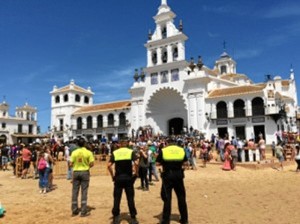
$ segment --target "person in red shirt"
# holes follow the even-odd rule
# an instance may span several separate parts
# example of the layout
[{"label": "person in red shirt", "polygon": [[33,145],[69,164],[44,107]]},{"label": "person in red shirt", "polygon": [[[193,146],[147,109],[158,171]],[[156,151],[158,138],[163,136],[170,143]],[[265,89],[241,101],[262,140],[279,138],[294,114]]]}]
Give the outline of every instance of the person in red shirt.
[{"label": "person in red shirt", "polygon": [[22,150],[21,149],[23,164],[23,169],[21,178],[24,179],[26,179],[26,176],[28,172],[29,166],[30,168],[31,157],[32,153],[31,152],[28,148],[28,145],[21,144]]}]

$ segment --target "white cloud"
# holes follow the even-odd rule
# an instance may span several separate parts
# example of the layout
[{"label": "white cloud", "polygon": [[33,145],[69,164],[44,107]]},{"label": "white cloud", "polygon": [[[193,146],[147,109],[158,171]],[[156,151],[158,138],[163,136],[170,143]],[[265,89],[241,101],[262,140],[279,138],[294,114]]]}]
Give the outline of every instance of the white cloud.
[{"label": "white cloud", "polygon": [[268,11],[266,12],[264,16],[267,18],[279,18],[293,16],[300,16],[300,5],[294,4],[284,5],[283,4],[275,6]]},{"label": "white cloud", "polygon": [[221,6],[215,7],[204,5],[202,6],[203,10],[204,11],[208,12],[221,13],[227,13],[233,10],[230,7],[226,6]]},{"label": "white cloud", "polygon": [[239,59],[254,58],[258,56],[262,53],[262,50],[258,49],[248,49],[244,50],[240,50],[236,52],[235,53],[234,57],[235,59]]},{"label": "white cloud", "polygon": [[208,32],[208,35],[210,38],[214,38],[219,37],[219,34],[210,32]]},{"label": "white cloud", "polygon": [[270,47],[279,46],[288,42],[292,39],[290,38],[299,37],[300,37],[300,22],[296,22],[298,21],[291,23],[284,27],[281,27],[276,33],[274,32],[268,36],[265,40],[265,44]]},{"label": "white cloud", "polygon": [[18,76],[18,77],[21,81],[22,82],[26,83],[30,83],[41,77],[45,78],[44,77],[46,73],[47,74],[55,69],[57,67],[54,65],[46,65],[42,67],[35,71],[33,71],[29,73],[22,76]]}]

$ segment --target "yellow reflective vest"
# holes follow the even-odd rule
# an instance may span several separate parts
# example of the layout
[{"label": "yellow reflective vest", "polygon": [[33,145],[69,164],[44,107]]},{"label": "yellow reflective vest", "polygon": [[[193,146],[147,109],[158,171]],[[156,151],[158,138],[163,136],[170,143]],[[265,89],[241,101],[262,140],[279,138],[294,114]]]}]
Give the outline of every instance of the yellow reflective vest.
[{"label": "yellow reflective vest", "polygon": [[185,156],[185,152],[183,148],[180,147],[175,145],[170,145],[172,146],[167,146],[167,147],[162,149],[162,157],[164,161],[183,161]]},{"label": "yellow reflective vest", "polygon": [[132,159],[132,152],[134,152],[130,149],[123,147],[125,148],[120,148],[114,151],[113,150],[114,159],[115,161],[130,160]]}]

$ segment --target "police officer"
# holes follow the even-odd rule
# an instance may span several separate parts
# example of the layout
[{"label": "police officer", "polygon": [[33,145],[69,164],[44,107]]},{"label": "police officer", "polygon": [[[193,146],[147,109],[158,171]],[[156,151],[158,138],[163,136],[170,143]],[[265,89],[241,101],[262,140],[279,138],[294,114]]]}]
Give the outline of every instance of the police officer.
[{"label": "police officer", "polygon": [[72,152],[70,160],[70,164],[73,169],[73,176],[72,185],[73,183],[72,192],[72,207],[71,205],[72,212],[72,216],[79,214],[78,204],[78,200],[79,190],[81,187],[81,217],[87,216],[91,213],[87,210],[87,198],[90,179],[90,174],[89,170],[94,164],[94,157],[91,151],[88,150],[85,146],[85,141],[82,137],[78,141],[79,148]]},{"label": "police officer", "polygon": [[163,214],[161,224],[170,224],[171,205],[172,193],[173,188],[177,196],[179,211],[181,216],[180,221],[181,224],[188,224],[188,212],[187,208],[185,187],[183,182],[184,176],[184,172],[183,168],[187,162],[187,158],[184,150],[181,146],[180,142],[178,142],[180,146],[171,143],[166,147],[162,149],[157,158],[156,162],[158,166],[162,165],[163,169],[161,174],[162,180],[161,197],[164,203],[163,208]]},{"label": "police officer", "polygon": [[[136,218],[137,212],[135,205],[134,198],[134,183],[137,176],[137,170],[138,164],[137,157],[133,150],[127,148],[127,142],[121,142],[120,148],[114,150],[108,163],[108,169],[114,183],[114,190],[113,194],[114,198],[114,203],[112,211],[113,217],[113,224],[119,224],[120,204],[123,188],[125,191],[126,195],[129,209],[131,217],[131,224],[139,224]],[[115,173],[112,168],[113,164],[115,164]]]}]

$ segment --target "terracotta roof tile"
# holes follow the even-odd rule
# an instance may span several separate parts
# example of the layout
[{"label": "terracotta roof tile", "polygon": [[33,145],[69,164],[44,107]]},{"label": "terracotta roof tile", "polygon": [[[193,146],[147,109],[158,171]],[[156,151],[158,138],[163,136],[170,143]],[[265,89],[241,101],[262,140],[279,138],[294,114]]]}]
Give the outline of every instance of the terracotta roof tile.
[{"label": "terracotta roof tile", "polygon": [[210,75],[215,76],[217,76],[219,72],[219,70],[217,69],[212,70],[204,66],[202,69],[207,73]]},{"label": "terracotta roof tile", "polygon": [[131,102],[129,101],[117,101],[119,102],[114,102],[102,104],[98,104],[90,106],[86,106],[82,107],[76,111],[75,110],[74,115],[84,114],[89,113],[99,112],[108,111],[119,109],[123,109],[130,108],[131,104]]},{"label": "terracotta roof tile", "polygon": [[289,86],[289,81],[287,80],[282,80],[282,86]]},{"label": "terracotta roof tile", "polygon": [[244,78],[249,79],[246,75],[242,74],[237,74],[231,73],[229,74],[225,74],[221,75],[220,79],[221,77],[221,79],[232,80],[239,78]]},{"label": "terracotta roof tile", "polygon": [[216,98],[220,97],[236,95],[247,94],[257,92],[261,92],[265,87],[265,85],[260,84],[258,85],[248,85],[235,87],[231,87],[219,89],[212,90],[208,95],[208,98]]}]

